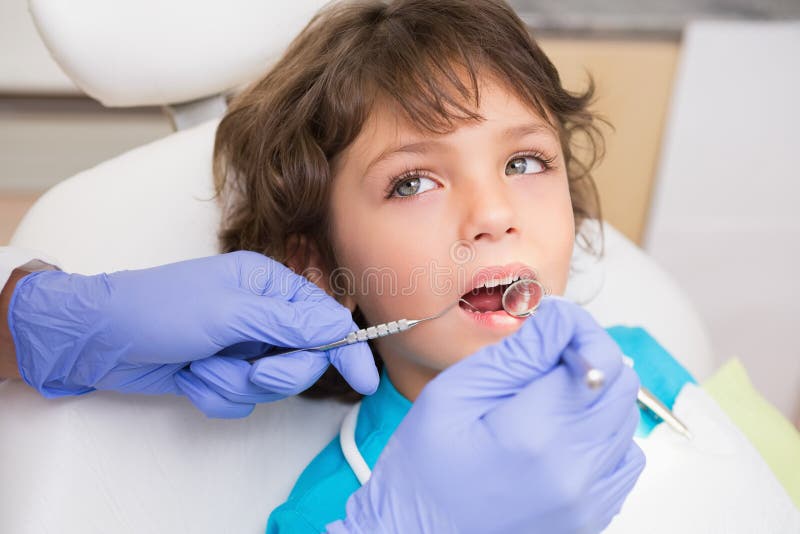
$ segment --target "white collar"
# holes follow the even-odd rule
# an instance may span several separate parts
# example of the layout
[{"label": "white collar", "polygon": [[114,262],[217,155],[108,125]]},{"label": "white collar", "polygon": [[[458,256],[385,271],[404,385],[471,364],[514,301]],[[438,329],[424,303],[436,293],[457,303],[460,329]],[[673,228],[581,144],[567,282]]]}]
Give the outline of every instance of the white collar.
[{"label": "white collar", "polygon": [[368,481],[371,475],[371,470],[358,448],[355,439],[355,434],[361,403],[360,401],[352,407],[343,420],[340,429],[339,435],[341,448],[344,456],[362,486]]}]

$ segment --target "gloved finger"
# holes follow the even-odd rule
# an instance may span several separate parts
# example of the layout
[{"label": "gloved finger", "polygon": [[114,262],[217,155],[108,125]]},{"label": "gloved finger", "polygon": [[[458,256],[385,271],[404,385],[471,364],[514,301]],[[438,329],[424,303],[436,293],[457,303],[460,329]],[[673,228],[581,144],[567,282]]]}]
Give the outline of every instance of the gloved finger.
[{"label": "gloved finger", "polygon": [[247,359],[256,357],[267,352],[272,349],[272,346],[266,343],[255,341],[246,341],[231,345],[220,350],[214,356],[219,356],[238,359]]},{"label": "gloved finger", "polygon": [[320,287],[314,284],[304,277],[295,273],[284,265],[268,257],[252,251],[239,251],[231,253],[235,259],[239,269],[239,278],[241,287],[256,295],[273,298],[289,302],[333,300]]},{"label": "gloved finger", "polygon": [[513,395],[530,383],[546,374],[558,364],[562,352],[574,335],[577,328],[585,329],[598,327],[585,311],[574,304],[564,300],[544,299],[535,316],[529,317],[517,331],[495,344],[488,346],[447,368],[426,385],[421,396],[436,397],[432,401],[453,413],[480,413],[491,408],[494,403]]},{"label": "gloved finger", "polygon": [[[582,381],[576,378],[565,365],[561,364],[514,395],[497,404],[483,416],[483,421],[490,429],[493,435],[502,436],[518,449],[539,450],[559,433],[566,433],[571,442],[591,444],[610,439],[631,419],[632,410],[638,410],[635,401],[635,388],[631,387],[631,383],[638,384],[636,380],[621,380],[622,374],[605,391],[596,403],[588,408],[577,400],[580,391],[587,388]],[[551,421],[552,424],[542,425],[541,421]]]},{"label": "gloved finger", "polygon": [[639,411],[636,401],[639,385],[638,375],[629,368],[625,368],[620,373],[615,381],[607,385],[601,395],[596,398],[594,403],[587,406],[582,398],[586,393],[587,387],[582,383],[581,379],[573,377],[575,393],[571,395],[570,404],[573,408],[573,416],[569,419],[572,432],[572,439],[583,441],[588,441],[598,433],[594,430],[598,427],[613,431],[623,427],[633,415],[638,425]]},{"label": "gloved finger", "polygon": [[592,368],[601,372],[604,377],[604,387],[595,388],[585,387],[579,390],[580,400],[584,405],[590,405],[602,394],[605,387],[616,380],[624,367],[622,351],[610,335],[598,325],[595,327],[579,328],[574,337],[562,353],[562,358],[577,379],[585,381],[588,370]]},{"label": "gloved finger", "polygon": [[112,390],[124,393],[135,393],[156,395],[165,394],[181,394],[174,382],[173,377],[176,372],[184,367],[184,363],[176,364],[150,364],[144,365],[136,364],[120,363],[110,370],[101,379],[96,380],[87,376],[82,376],[81,369],[77,369],[75,372],[81,382],[93,384],[96,389],[107,390]]},{"label": "gloved finger", "polygon": [[374,357],[367,342],[360,342],[327,351],[329,360],[355,391],[364,395],[371,395],[377,390],[379,382],[379,376]]},{"label": "gloved finger", "polygon": [[257,341],[278,347],[309,348],[340,340],[353,330],[355,330],[351,312],[331,298],[315,302],[310,301],[290,302],[275,298],[264,297],[243,292],[226,303],[226,315],[221,322],[229,326],[221,333],[220,346],[226,346],[249,341]]},{"label": "gloved finger", "polygon": [[287,396],[295,395],[309,388],[322,376],[329,364],[328,358],[325,352],[319,351],[304,351],[296,353],[266,357],[259,360],[252,364],[249,375],[249,380],[264,390],[273,392]]},{"label": "gloved finger", "polygon": [[252,382],[248,377],[251,370],[251,364],[241,360],[222,357],[210,357],[205,359],[192,362],[190,366],[191,372],[222,397],[237,403],[253,404],[276,401],[285,397],[284,395],[263,389]]},{"label": "gloved finger", "polygon": [[617,469],[618,465],[624,458],[630,448],[639,420],[638,406],[634,406],[628,410],[628,416],[621,427],[607,440],[596,440],[599,447],[596,447],[593,453],[593,458],[588,477],[595,480],[600,479],[610,474]]},{"label": "gloved finger", "polygon": [[625,455],[614,471],[594,484],[586,498],[588,502],[596,503],[595,509],[599,512],[584,524],[584,529],[579,531],[592,532],[600,532],[604,530],[621,510],[626,499],[630,494],[638,480],[646,465],[646,459],[645,455],[637,443],[631,441]]},{"label": "gloved finger", "polygon": [[[573,380],[565,366],[560,365],[531,384],[515,396],[506,398],[501,402],[495,403],[478,419],[484,428],[489,439],[500,443],[503,448],[516,451],[528,451],[532,454],[547,450],[554,441],[560,439],[559,434],[564,432],[565,416],[569,415],[565,407],[569,401],[568,395]],[[461,417],[474,419],[474,414],[464,414],[458,411],[451,411],[451,420]]]},{"label": "gloved finger", "polygon": [[248,416],[254,410],[254,404],[245,404],[233,402],[223,397],[214,391],[200,379],[196,377],[189,371],[184,370],[176,374],[174,379],[178,387],[200,411],[210,418],[240,418]]}]

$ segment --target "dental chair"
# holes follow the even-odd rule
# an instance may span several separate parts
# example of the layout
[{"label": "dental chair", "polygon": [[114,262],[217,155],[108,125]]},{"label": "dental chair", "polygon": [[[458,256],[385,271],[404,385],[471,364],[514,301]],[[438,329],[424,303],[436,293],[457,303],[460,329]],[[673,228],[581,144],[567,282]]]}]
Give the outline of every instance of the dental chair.
[{"label": "dental chair", "polygon": [[[32,17],[54,58],[81,89],[107,106],[163,105],[179,131],[71,177],[44,194],[23,219],[10,244],[44,252],[66,271],[88,273],[147,267],[216,253],[216,233],[220,215],[212,196],[211,155],[216,124],[226,108],[224,95],[263,73],[323,2],[318,0],[283,2],[127,2],[31,0]],[[238,420],[208,420],[183,397],[149,397],[100,392],[73,398],[45,400],[20,382],[8,382],[0,387],[0,532],[17,534],[154,533],[262,533],[270,510],[284,500],[302,469],[336,433],[349,405],[296,398],[258,406],[249,418]],[[609,224],[605,225],[606,255],[600,262],[591,261],[577,246],[567,297],[584,304],[603,325],[642,325],[700,380],[710,373],[713,363],[709,341],[701,320],[682,290],[653,260]]]}]

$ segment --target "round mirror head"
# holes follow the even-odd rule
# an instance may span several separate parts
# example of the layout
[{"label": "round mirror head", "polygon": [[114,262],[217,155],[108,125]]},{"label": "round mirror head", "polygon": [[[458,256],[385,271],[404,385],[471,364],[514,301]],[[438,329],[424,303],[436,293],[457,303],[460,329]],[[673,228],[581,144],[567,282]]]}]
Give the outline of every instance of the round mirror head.
[{"label": "round mirror head", "polygon": [[534,279],[527,279],[523,278],[514,282],[507,287],[502,296],[502,305],[504,310],[510,315],[517,317],[526,317],[531,315],[538,307],[545,293],[543,285],[538,281]]}]

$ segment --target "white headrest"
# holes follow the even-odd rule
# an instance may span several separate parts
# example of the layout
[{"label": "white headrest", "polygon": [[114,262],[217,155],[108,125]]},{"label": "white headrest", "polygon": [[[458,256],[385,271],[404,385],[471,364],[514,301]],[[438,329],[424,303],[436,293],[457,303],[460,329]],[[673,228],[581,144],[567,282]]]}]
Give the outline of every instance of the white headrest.
[{"label": "white headrest", "polygon": [[85,92],[107,106],[116,107],[171,104],[194,100],[217,94],[254,79],[266,70],[323,4],[325,0],[227,0],[223,1],[195,0],[139,0],[133,1],[113,0],[29,0],[32,16],[39,32],[53,57],[71,79]]}]

